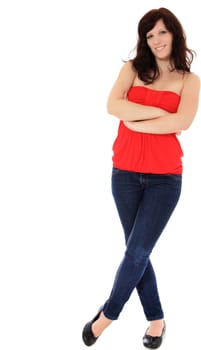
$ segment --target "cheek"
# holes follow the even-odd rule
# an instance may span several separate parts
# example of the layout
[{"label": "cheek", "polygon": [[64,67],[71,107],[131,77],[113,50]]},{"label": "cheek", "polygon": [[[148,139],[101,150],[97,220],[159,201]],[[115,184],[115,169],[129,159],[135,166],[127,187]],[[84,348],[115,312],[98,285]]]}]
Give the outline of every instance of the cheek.
[{"label": "cheek", "polygon": [[152,44],[149,42],[151,41],[147,42],[147,44],[148,48],[152,50]]},{"label": "cheek", "polygon": [[173,43],[173,38],[171,36],[169,39],[169,44],[171,48]]},{"label": "cheek", "polygon": [[172,48],[172,41],[169,41],[169,49],[171,52]]},{"label": "cheek", "polygon": [[153,45],[148,45],[149,48],[152,53],[154,52],[154,50],[152,46]]}]

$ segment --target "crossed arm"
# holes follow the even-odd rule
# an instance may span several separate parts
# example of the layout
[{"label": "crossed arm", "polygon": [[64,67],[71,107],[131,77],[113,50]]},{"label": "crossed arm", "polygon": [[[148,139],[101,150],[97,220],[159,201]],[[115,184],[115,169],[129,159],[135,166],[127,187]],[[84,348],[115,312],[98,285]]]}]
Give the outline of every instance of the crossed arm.
[{"label": "crossed arm", "polygon": [[200,80],[198,76],[193,73],[190,73],[185,80],[181,95],[179,107],[176,113],[169,113],[159,108],[141,105],[126,100],[127,91],[132,85],[136,75],[132,70],[130,63],[126,63],[122,68],[109,96],[107,105],[108,113],[112,114],[124,121],[124,123],[129,129],[140,132],[147,133],[161,134],[176,133],[189,128],[196,114],[198,108],[200,87]]}]

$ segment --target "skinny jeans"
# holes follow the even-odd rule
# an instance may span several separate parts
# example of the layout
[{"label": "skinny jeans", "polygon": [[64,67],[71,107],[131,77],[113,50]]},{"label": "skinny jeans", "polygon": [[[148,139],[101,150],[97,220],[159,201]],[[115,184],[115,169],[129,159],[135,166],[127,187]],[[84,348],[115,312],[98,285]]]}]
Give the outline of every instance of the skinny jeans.
[{"label": "skinny jeans", "polygon": [[178,202],[180,196],[182,183],[182,174],[155,174],[139,173],[112,168],[112,192],[124,232],[126,245],[125,253],[116,273],[110,296],[103,306],[103,312],[106,317],[112,320],[118,319],[119,315],[135,288],[139,296],[144,312],[146,319],[150,321],[162,319],[164,315],[161,304],[158,291],[156,278],[153,267],[150,260],[150,255],[155,245],[166,225]]}]

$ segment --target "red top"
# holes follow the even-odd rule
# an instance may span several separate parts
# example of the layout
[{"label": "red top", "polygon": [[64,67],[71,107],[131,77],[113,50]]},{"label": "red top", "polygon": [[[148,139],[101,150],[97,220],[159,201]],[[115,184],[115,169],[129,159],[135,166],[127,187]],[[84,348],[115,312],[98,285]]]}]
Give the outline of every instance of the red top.
[{"label": "red top", "polygon": [[[113,167],[125,170],[145,173],[168,174],[182,174],[182,162],[181,158],[183,155],[183,151],[175,133],[169,134],[153,134],[137,132],[131,130],[126,127],[122,121],[120,121],[117,137],[113,145]],[[130,101],[148,106],[160,107],[170,113],[176,113],[180,101],[180,97],[177,93],[169,91],[161,91],[152,89],[142,86],[132,86],[128,92],[127,98]]]}]

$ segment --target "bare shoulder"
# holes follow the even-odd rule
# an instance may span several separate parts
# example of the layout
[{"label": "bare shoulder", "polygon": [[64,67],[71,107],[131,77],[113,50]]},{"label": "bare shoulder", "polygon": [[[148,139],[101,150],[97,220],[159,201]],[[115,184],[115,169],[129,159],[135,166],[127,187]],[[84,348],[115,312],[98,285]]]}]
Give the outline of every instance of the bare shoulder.
[{"label": "bare shoulder", "polygon": [[129,72],[131,73],[135,72],[134,68],[133,67],[132,62],[130,59],[129,61],[125,61],[122,66],[121,71]]},{"label": "bare shoulder", "polygon": [[185,74],[184,85],[191,85],[195,84],[198,88],[200,84],[200,77],[196,74],[192,72],[190,73]]},{"label": "bare shoulder", "polygon": [[131,86],[136,76],[136,71],[134,69],[131,61],[128,61],[124,63],[120,71],[118,79],[119,78],[122,82],[126,83],[126,85],[130,85]]},{"label": "bare shoulder", "polygon": [[134,70],[132,66],[132,62],[131,61],[127,61],[129,62],[124,63],[120,70],[120,71],[116,80],[110,92],[109,96],[109,100],[113,99],[113,98],[117,99],[118,98],[125,98],[127,94],[128,91],[133,84],[134,80],[136,76],[136,72]]},{"label": "bare shoulder", "polygon": [[192,99],[192,96],[197,96],[198,98],[200,91],[200,78],[197,74],[190,72],[191,73],[187,73],[184,75],[182,91],[181,92],[181,96],[183,96],[186,98],[187,98],[191,96]]},{"label": "bare shoulder", "polygon": [[190,75],[192,79],[196,79],[196,80],[200,81],[200,78],[196,73],[192,72],[191,71]]}]

